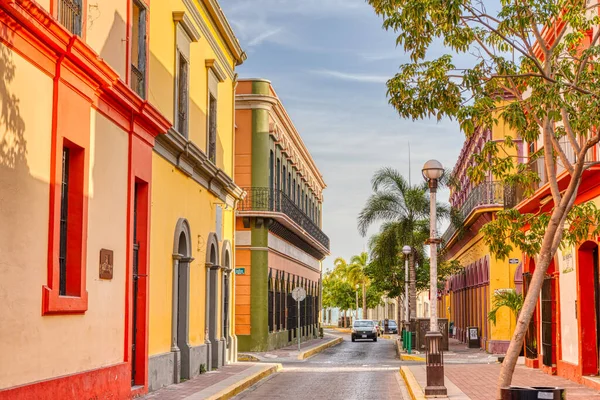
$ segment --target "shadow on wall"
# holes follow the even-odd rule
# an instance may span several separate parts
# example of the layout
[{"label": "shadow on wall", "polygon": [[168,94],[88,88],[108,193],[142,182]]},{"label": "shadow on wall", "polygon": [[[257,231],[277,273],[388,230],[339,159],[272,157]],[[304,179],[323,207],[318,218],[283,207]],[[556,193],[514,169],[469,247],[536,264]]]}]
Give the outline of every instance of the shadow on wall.
[{"label": "shadow on wall", "polygon": [[25,131],[25,123],[20,112],[20,102],[16,95],[10,91],[9,86],[15,76],[15,71],[16,67],[12,58],[11,50],[0,42],[0,167],[4,167],[16,170],[27,169],[27,142],[24,135]]}]

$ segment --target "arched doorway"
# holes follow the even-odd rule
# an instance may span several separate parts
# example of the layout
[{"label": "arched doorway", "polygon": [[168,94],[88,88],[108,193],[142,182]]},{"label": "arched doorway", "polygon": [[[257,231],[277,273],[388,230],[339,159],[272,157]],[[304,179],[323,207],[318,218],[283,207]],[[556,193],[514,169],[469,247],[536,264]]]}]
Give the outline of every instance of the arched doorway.
[{"label": "arched doorway", "polygon": [[183,379],[189,379],[191,376],[191,367],[189,337],[189,297],[190,263],[194,260],[191,256],[191,236],[189,224],[186,219],[179,219],[176,225],[174,238],[173,261],[173,293],[172,302],[173,306],[172,313],[172,350],[175,354],[175,374],[174,381],[179,382]]},{"label": "arched doorway", "polygon": [[587,241],[580,246],[578,250],[577,271],[578,284],[579,288],[578,299],[579,307],[577,313],[586,318],[578,318],[580,326],[580,334],[579,347],[582,371],[582,375],[598,375],[599,362],[598,357],[598,348],[600,347],[598,331],[600,328],[600,291],[599,276],[598,253],[598,246],[595,242]]},{"label": "arched doorway", "polygon": [[207,336],[209,343],[209,360],[211,368],[217,368],[222,365],[222,344],[218,330],[218,310],[219,306],[218,297],[218,278],[220,266],[219,257],[219,250],[218,241],[216,233],[210,233],[208,238],[206,255],[207,277],[207,293],[208,297],[206,315],[207,313]]}]

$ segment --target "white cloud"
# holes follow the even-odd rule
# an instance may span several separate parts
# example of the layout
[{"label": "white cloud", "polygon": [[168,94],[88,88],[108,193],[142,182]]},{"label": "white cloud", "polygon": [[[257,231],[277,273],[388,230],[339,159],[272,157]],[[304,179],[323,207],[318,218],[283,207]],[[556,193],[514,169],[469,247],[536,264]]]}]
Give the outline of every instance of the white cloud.
[{"label": "white cloud", "polygon": [[255,37],[251,40],[248,43],[249,46],[257,46],[259,45],[269,38],[281,32],[283,28],[277,28],[275,29],[271,29],[259,34],[259,35]]},{"label": "white cloud", "polygon": [[314,70],[309,72],[324,76],[335,78],[340,80],[361,82],[366,83],[386,83],[390,76],[376,75],[357,73],[348,73],[339,71],[323,69],[321,70]]}]

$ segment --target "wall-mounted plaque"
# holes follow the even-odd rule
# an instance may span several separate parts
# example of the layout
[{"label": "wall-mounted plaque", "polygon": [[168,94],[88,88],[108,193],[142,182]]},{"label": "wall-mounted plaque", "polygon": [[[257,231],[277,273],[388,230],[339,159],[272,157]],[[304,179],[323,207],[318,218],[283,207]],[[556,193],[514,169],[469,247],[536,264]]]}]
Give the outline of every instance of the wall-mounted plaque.
[{"label": "wall-mounted plaque", "polygon": [[99,279],[105,279],[109,280],[113,278],[113,250],[101,249],[100,252]]}]

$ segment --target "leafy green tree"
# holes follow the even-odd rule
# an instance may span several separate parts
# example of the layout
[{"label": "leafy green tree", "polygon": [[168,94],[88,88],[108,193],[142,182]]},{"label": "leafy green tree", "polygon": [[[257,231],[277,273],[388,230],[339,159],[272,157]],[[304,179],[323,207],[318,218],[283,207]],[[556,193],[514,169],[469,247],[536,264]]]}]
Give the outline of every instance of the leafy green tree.
[{"label": "leafy green tree", "polygon": [[[423,251],[425,242],[429,237],[429,204],[430,200],[426,193],[428,187],[424,182],[419,185],[410,185],[398,171],[392,168],[384,168],[375,172],[372,181],[373,194],[369,197],[358,217],[358,230],[364,236],[370,226],[377,222],[384,222],[382,229],[377,237],[371,241],[371,250],[376,266],[380,272],[387,266],[390,270],[394,266],[401,267],[398,257],[404,244],[410,246],[412,250],[409,260],[409,307],[410,315],[416,316],[416,263],[424,257]],[[445,206],[437,205],[439,219],[445,218],[449,212]],[[404,280],[403,276],[396,275],[395,280]]]},{"label": "leafy green tree", "polygon": [[352,309],[356,293],[352,285],[341,277],[338,271],[334,270],[326,273],[323,279],[323,308],[338,308],[345,313],[347,310]]},{"label": "leafy green tree", "polygon": [[524,300],[522,294],[518,293],[513,289],[508,290],[500,291],[495,292],[492,298],[494,306],[492,310],[488,314],[488,319],[496,326],[496,321],[497,313],[501,308],[505,307],[509,308],[515,317],[517,318],[522,308]]},{"label": "leafy green tree", "polygon": [[[382,304],[382,298],[384,294],[382,291],[378,290],[374,285],[368,285],[366,292],[366,305],[363,299],[364,299],[364,295],[361,295],[361,301],[363,301],[363,305],[364,309],[373,309],[377,307]],[[362,319],[366,319],[366,315],[364,315]]]},{"label": "leafy green tree", "polygon": [[[507,136],[503,143],[488,141],[474,158],[475,165],[469,169],[470,182],[477,184],[492,173],[496,180],[522,188],[528,196],[541,180],[547,181],[551,199],[545,208],[530,214],[521,214],[516,208],[499,212],[496,219],[482,229],[486,242],[496,257],[504,258],[515,248],[536,258],[536,266],[498,381],[497,399],[501,397],[499,388],[510,384],[522,343],[540,293],[545,273],[559,246],[576,244],[600,233],[600,212],[592,203],[574,204],[583,173],[593,165],[587,157],[600,140],[600,78],[600,31],[588,36],[600,22],[597,2],[557,0],[504,0],[490,3],[479,0],[367,0],[382,17],[384,28],[397,32],[396,42],[411,59],[387,82],[389,99],[402,117],[416,119],[456,119],[462,131],[469,137],[478,129],[491,129],[502,119],[515,133],[514,137]],[[538,144],[541,149],[532,157],[538,168],[519,163],[512,150],[517,147],[516,139]],[[449,52],[435,58],[432,46],[444,45]],[[559,182],[559,173],[567,177]]]}]

